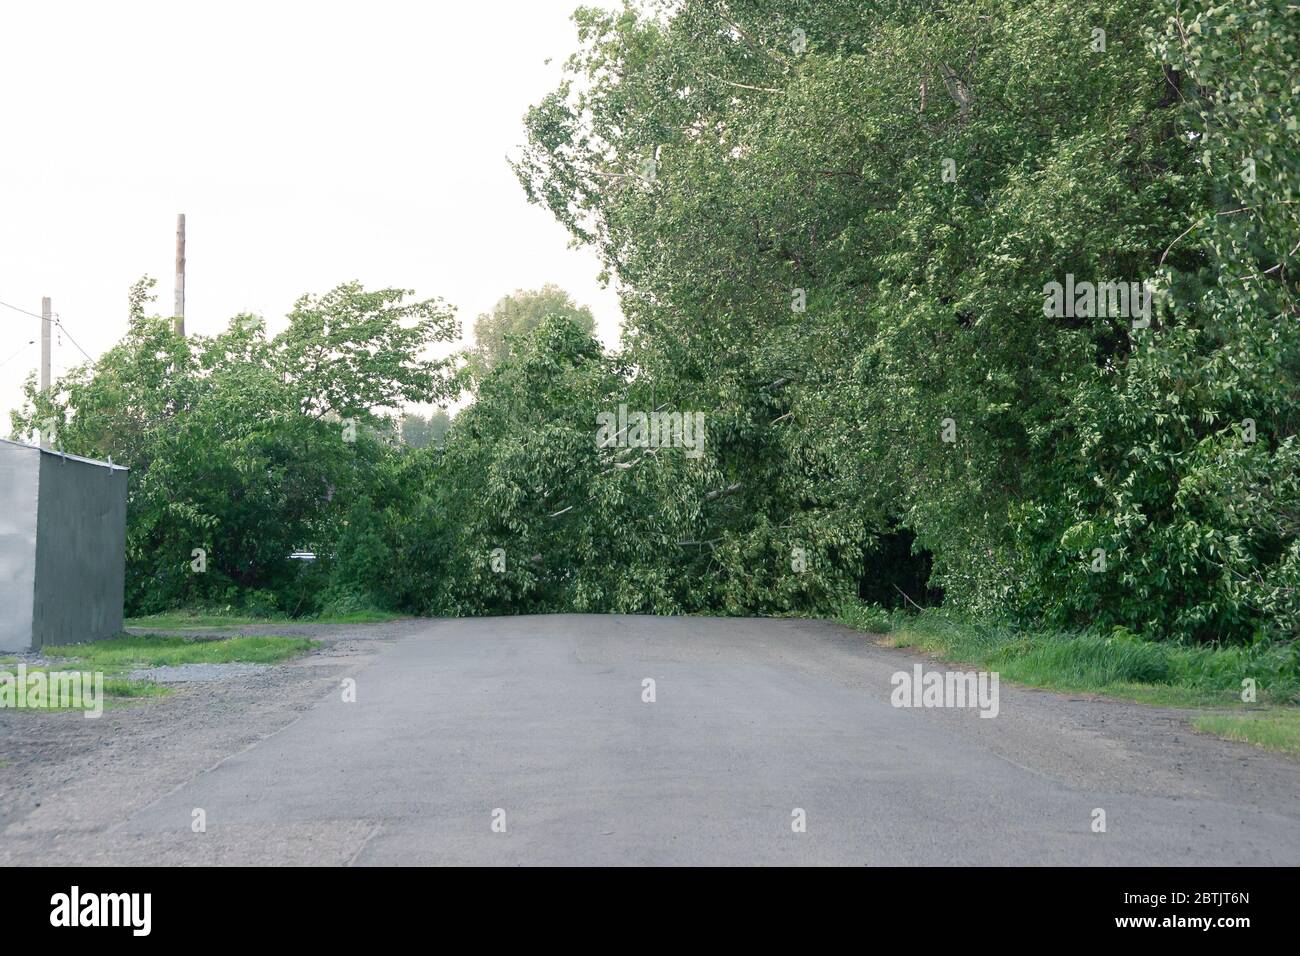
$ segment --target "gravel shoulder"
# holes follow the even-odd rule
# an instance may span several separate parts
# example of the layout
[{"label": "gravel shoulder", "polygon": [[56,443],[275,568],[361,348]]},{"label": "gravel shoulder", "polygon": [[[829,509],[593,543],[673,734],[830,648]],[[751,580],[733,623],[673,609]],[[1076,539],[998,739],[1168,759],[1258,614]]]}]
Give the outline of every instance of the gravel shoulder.
[{"label": "gravel shoulder", "polygon": [[[289,725],[324,695],[334,692],[342,679],[365,668],[386,644],[427,626],[428,622],[399,621],[363,626],[315,625],[267,626],[197,632],[192,635],[213,638],[240,635],[305,636],[322,642],[314,653],[276,665],[193,665],[158,669],[165,677],[195,675],[193,668],[216,668],[205,675],[213,679],[170,682],[170,695],[115,704],[94,720],[76,712],[40,712],[0,709],[0,865],[90,865],[141,861],[142,846],[115,848],[102,835],[135,810]],[[145,852],[150,862],[190,862]]]}]

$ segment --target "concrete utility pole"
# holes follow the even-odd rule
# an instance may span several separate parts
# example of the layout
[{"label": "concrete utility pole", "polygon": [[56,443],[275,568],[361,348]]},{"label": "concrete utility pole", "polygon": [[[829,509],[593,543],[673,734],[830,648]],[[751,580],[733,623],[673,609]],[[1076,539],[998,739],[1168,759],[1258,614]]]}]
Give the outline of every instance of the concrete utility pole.
[{"label": "concrete utility pole", "polygon": [[185,214],[181,213],[177,218],[175,265],[175,286],[174,301],[175,331],[180,337],[185,337],[185,273],[186,255],[185,251],[186,233],[186,227]]},{"label": "concrete utility pole", "polygon": [[[52,305],[50,297],[43,297],[42,304],[40,388],[43,393],[49,391],[51,383],[51,362],[52,314]],[[43,428],[40,432],[41,442],[41,447],[50,448],[48,430]]]}]

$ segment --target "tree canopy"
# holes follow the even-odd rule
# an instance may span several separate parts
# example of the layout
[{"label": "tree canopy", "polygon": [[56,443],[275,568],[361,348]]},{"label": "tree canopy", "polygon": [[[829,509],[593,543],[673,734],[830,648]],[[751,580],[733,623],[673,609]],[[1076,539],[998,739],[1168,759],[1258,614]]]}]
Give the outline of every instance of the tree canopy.
[{"label": "tree canopy", "polygon": [[[1294,73],[1300,13],[1280,0],[1242,5],[1185,4],[1177,14],[1150,2],[849,3],[698,0],[647,11],[583,9],[576,16],[581,44],[561,85],[528,114],[528,144],[514,166],[527,193],[600,253],[625,290],[628,358],[665,395],[709,409],[719,428],[738,431],[713,443],[721,471],[740,476],[765,459],[795,494],[777,510],[836,540],[877,541],[890,528],[905,527],[934,559],[934,582],[952,603],[1073,624],[1124,624],[1154,636],[1241,637],[1295,630],[1298,603],[1296,251],[1300,250]],[[1149,286],[1155,301],[1150,319],[1086,309],[1045,315],[1046,288],[1074,280]],[[752,525],[727,537],[744,554],[767,533],[761,504],[746,502]],[[778,419],[760,452],[750,442]]]},{"label": "tree canopy", "polygon": [[[270,337],[261,318],[237,315],[219,336],[177,337],[169,318],[145,316],[149,283],[139,283],[133,291],[129,333],[93,365],[73,369],[50,393],[40,393],[29,378],[26,407],[12,416],[15,434],[30,436],[52,418],[63,450],[116,461],[131,468],[128,507],[128,607],[149,612],[184,602],[253,601],[291,611],[311,610],[316,599],[287,556],[301,548],[330,555],[356,501],[366,496],[376,470],[389,455],[387,410],[398,403],[436,401],[449,396],[455,362],[420,358],[426,346],[455,339],[458,329],[452,313],[437,300],[406,301],[411,293],[394,289],[367,292],[354,282],[296,303],[285,332]],[[194,549],[203,550],[203,573],[193,571]]]},{"label": "tree canopy", "polygon": [[499,299],[490,312],[478,315],[474,325],[475,345],[472,354],[479,372],[486,371],[511,355],[513,341],[537,328],[547,316],[559,316],[572,322],[583,331],[591,333],[594,327],[594,318],[590,309],[576,304],[568,293],[554,284],[549,283],[536,290],[518,290]]},{"label": "tree canopy", "polygon": [[[529,111],[514,168],[525,193],[598,254],[621,293],[626,325],[620,350],[610,354],[592,337],[593,315],[556,286],[510,294],[475,322],[476,347],[464,356],[429,361],[425,348],[453,340],[456,322],[442,303],[351,285],[299,300],[277,337],[257,318],[237,317],[220,337],[180,340],[141,307],[148,288],[137,286],[131,332],[94,367],[73,371],[50,397],[30,389],[19,432],[56,417],[65,447],[132,465],[131,588],[137,608],[227,589],[268,594],[282,607],[346,598],[405,610],[454,614],[566,611],[765,614],[824,610],[852,597],[949,605],[1000,618],[1182,640],[1285,643],[1300,632],[1300,152],[1297,122],[1300,9],[1285,0],[1167,5],[1145,1],[687,0],[576,12],[577,46],[557,87]],[[454,402],[470,386],[472,402],[421,448],[422,418],[394,423],[404,403]],[[210,546],[220,575],[198,584],[183,571],[198,541]],[[300,546],[319,552],[310,587],[283,557]],[[694,443],[649,441],[661,426],[679,439],[699,420]]]}]

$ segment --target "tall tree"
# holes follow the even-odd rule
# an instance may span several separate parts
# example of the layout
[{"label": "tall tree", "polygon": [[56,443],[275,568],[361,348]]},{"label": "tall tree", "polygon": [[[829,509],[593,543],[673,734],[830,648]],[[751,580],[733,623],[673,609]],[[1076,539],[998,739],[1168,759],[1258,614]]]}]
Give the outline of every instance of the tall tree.
[{"label": "tall tree", "polygon": [[[1223,6],[1197,0],[1176,12],[1150,0],[971,0],[937,3],[902,0],[687,0],[671,5],[577,12],[580,47],[559,87],[532,109],[516,170],[529,196],[599,251],[621,284],[630,362],[665,395],[706,410],[730,427],[713,445],[720,470],[768,493],[770,523],[812,522],[827,534],[872,539],[901,526],[934,555],[934,578],[951,600],[977,610],[1023,614],[1069,624],[1126,625],[1155,636],[1244,639],[1299,627],[1296,421],[1300,356],[1296,116],[1287,67],[1296,60],[1296,7],[1281,0]],[[1105,307],[1044,311],[1051,283],[1149,283],[1156,295],[1149,317]],[[727,534],[738,555],[765,532],[757,519]]]},{"label": "tall tree", "polygon": [[595,326],[591,310],[585,306],[578,306],[569,294],[554,284],[549,283],[536,290],[518,290],[501,298],[488,313],[480,314],[474,323],[475,346],[472,354],[479,372],[484,373],[510,354],[512,338],[516,339],[530,332],[541,324],[542,320],[550,316],[557,316],[573,323],[580,331],[590,334]]},{"label": "tall tree", "polygon": [[439,408],[426,418],[416,413],[406,413],[401,420],[400,433],[402,442],[412,448],[419,449],[429,447],[441,448],[452,421],[446,410]]},{"label": "tall tree", "polygon": [[[449,398],[454,387],[452,362],[421,358],[426,346],[455,339],[458,330],[452,313],[437,300],[408,301],[409,292],[391,289],[368,292],[353,283],[298,301],[285,332],[270,337],[261,318],[239,315],[218,336],[178,336],[169,317],[145,316],[149,285],[133,287],[131,324],[125,337],[92,365],[74,368],[46,394],[29,383],[24,408],[12,415],[15,433],[29,435],[51,416],[57,422],[61,447],[68,452],[113,460],[130,467],[127,542],[127,601],[130,612],[155,610],[181,603],[234,603],[272,593],[286,611],[301,611],[313,595],[295,587],[298,569],[286,557],[300,547],[319,553],[323,570],[356,502],[368,494],[376,467],[393,453],[379,435],[387,426],[386,411],[399,404]],[[201,572],[192,565],[196,548],[204,552]]]}]

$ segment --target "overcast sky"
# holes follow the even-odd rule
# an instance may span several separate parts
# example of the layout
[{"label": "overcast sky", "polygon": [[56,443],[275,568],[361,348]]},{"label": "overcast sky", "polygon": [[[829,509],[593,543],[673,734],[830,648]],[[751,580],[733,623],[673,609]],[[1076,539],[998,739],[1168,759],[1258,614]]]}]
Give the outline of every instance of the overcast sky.
[{"label": "overcast sky", "polygon": [[[595,254],[568,248],[568,234],[541,208],[528,205],[506,161],[523,140],[522,114],[556,84],[560,65],[577,44],[570,14],[580,0],[474,0],[470,2],[104,3],[5,4],[0,12],[0,300],[38,313],[45,294],[76,342],[96,357],[126,331],[126,290],[142,274],[158,278],[158,311],[171,314],[175,214],[188,216],[187,329],[210,335],[243,310],[263,315],[277,331],[294,298],[355,278],[368,287],[398,286],[453,303],[466,328],[503,293],[554,281],[594,310],[601,338],[614,345],[621,316],[614,291],[599,288]],[[39,362],[39,322],[0,306],[0,435],[8,435],[8,410],[20,404],[20,382]],[[55,376],[83,358],[65,335],[52,353]]]}]

